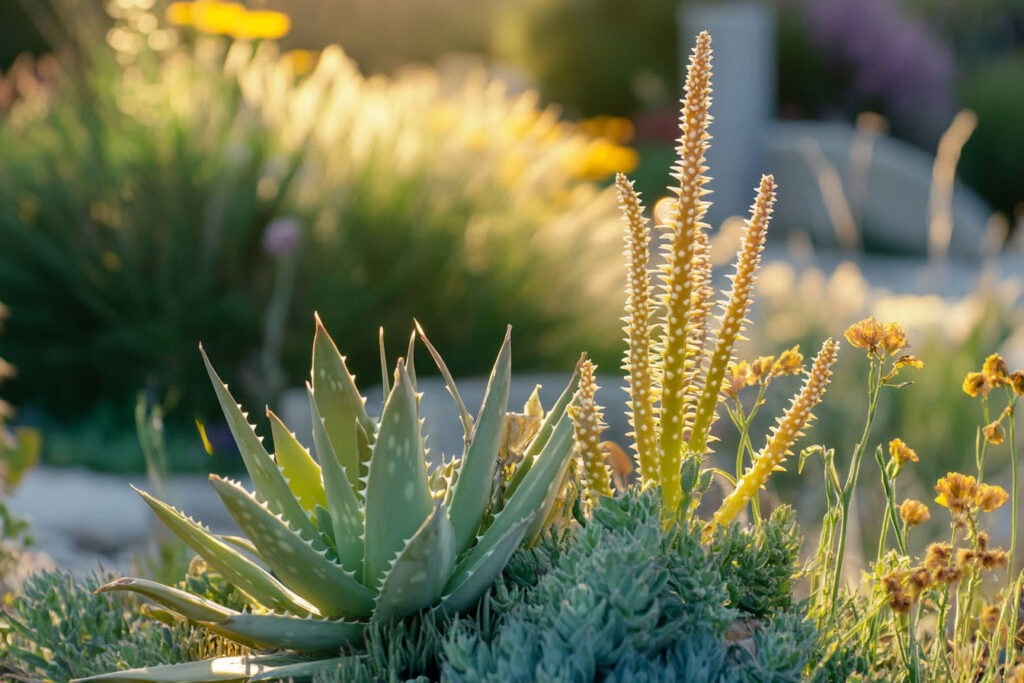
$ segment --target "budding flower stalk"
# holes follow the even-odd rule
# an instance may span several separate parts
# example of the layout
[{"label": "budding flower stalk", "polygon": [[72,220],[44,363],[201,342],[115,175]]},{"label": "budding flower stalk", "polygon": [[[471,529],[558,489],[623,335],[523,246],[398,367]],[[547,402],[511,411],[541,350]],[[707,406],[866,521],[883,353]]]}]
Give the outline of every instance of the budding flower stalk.
[{"label": "budding flower stalk", "polygon": [[588,359],[582,364],[576,403],[568,409],[574,425],[576,442],[583,464],[585,481],[591,494],[612,496],[610,473],[604,461],[604,454],[600,444],[600,434],[604,427],[600,406],[595,403],[595,395],[598,388],[594,375],[595,365]]},{"label": "budding flower stalk", "polygon": [[814,418],[812,411],[819,402],[831,377],[831,368],[838,355],[838,346],[831,338],[824,343],[807,376],[800,392],[792,401],[790,408],[778,422],[765,446],[715,514],[706,531],[711,531],[716,527],[730,524],[787,456],[791,447],[803,430]]},{"label": "budding flower stalk", "polygon": [[646,486],[658,478],[658,447],[653,370],[650,350],[651,344],[651,287],[648,271],[650,232],[639,195],[624,174],[617,174],[616,183],[620,205],[627,227],[625,235],[627,263],[627,297],[625,323],[627,347],[623,367],[627,374],[629,400],[627,404],[642,485]]}]

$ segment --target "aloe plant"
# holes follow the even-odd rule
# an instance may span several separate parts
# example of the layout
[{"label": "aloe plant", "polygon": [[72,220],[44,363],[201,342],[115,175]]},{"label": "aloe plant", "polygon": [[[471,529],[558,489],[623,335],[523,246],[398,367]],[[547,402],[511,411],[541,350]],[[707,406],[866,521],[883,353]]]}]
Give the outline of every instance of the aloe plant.
[{"label": "aloe plant", "polygon": [[[206,626],[210,631],[251,647],[291,651],[284,655],[225,658],[94,676],[79,680],[210,681],[306,676],[336,660],[323,657],[359,640],[370,619],[398,619],[430,606],[455,614],[472,607],[496,578],[519,543],[538,534],[555,501],[573,452],[573,425],[566,409],[573,397],[574,376],[505,481],[496,481],[495,473],[507,434],[511,351],[509,330],[498,354],[478,416],[471,417],[441,357],[418,325],[418,334],[436,362],[457,405],[465,432],[463,455],[429,471],[421,425],[413,355],[416,332],[411,338],[407,358],[398,360],[392,387],[384,376],[386,397],[379,423],[371,419],[345,361],[317,317],[309,395],[316,460],[269,409],[275,456],[271,456],[203,351],[208,373],[256,491],[250,493],[239,483],[211,474],[210,482],[246,537],[218,536],[173,507],[144,492],[138,492],[167,526],[248,598],[252,609],[239,612],[179,589],[139,578],[123,578],[100,587],[99,591],[132,591],[151,599],[182,618]],[[502,484],[497,501],[491,497],[496,484]]]}]

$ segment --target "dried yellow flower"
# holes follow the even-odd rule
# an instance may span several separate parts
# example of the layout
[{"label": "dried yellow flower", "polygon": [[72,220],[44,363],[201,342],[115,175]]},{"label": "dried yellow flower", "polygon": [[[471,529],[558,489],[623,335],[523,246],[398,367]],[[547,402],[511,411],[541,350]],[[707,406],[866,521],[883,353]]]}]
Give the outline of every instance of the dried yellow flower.
[{"label": "dried yellow flower", "polygon": [[867,350],[871,354],[877,353],[880,344],[885,336],[885,327],[872,317],[868,317],[849,327],[846,331],[844,335],[848,342],[853,346]]},{"label": "dried yellow flower", "polygon": [[909,527],[915,526],[930,520],[930,513],[925,504],[919,501],[911,499],[905,499],[900,507],[900,515],[905,524]]},{"label": "dried yellow flower", "polygon": [[935,489],[939,494],[935,499],[936,502],[945,507],[955,514],[966,512],[972,503],[977,487],[975,477],[951,472],[945,477],[938,480]]},{"label": "dried yellow flower", "polygon": [[722,390],[723,394],[732,399],[736,399],[742,389],[756,381],[753,377],[751,372],[750,365],[745,361],[740,361],[742,362],[730,365],[727,370]]},{"label": "dried yellow flower", "polygon": [[907,366],[922,369],[924,366],[923,362],[915,356],[908,354],[899,356],[894,364],[893,369],[897,372],[902,368]]},{"label": "dried yellow flower", "polygon": [[768,381],[771,377],[771,371],[775,362],[774,356],[760,356],[750,364],[750,370],[755,382],[760,381]]},{"label": "dried yellow flower", "polygon": [[[1011,374],[1010,380],[1013,390],[1018,396],[1024,397],[1024,370],[1018,370]],[[1024,674],[1024,668],[1020,669]]]},{"label": "dried yellow flower", "polygon": [[802,354],[799,350],[799,344],[782,352],[772,368],[772,375],[777,376],[783,375],[798,374],[803,371],[803,364],[804,358]]},{"label": "dried yellow flower", "polygon": [[1001,487],[997,485],[980,484],[977,488],[974,499],[977,506],[986,512],[991,512],[1002,506],[1008,498],[1008,493]]},{"label": "dried yellow flower", "polygon": [[969,372],[965,378],[962,387],[964,392],[973,397],[981,396],[985,398],[991,389],[991,387],[986,380],[985,376],[980,372]]},{"label": "dried yellow flower", "polygon": [[983,610],[980,618],[980,622],[983,628],[988,632],[993,632],[998,625],[1001,610],[998,605],[988,605]]},{"label": "dried yellow flower", "polygon": [[913,568],[908,577],[908,586],[914,595],[918,595],[932,583],[932,579],[931,572],[924,566]]},{"label": "dried yellow flower", "polygon": [[1006,432],[998,419],[983,427],[982,431],[986,441],[991,444],[995,445],[999,445],[1003,443],[1006,436]]},{"label": "dried yellow flower", "polygon": [[996,549],[978,554],[978,561],[983,569],[990,571],[1001,567],[1005,567],[1008,563],[1009,558],[1009,554],[1005,551],[1001,549]]},{"label": "dried yellow flower", "polygon": [[947,566],[952,552],[952,548],[949,544],[943,543],[932,543],[927,548],[926,552],[925,567],[934,570],[942,568]]},{"label": "dried yellow flower", "polygon": [[901,467],[908,462],[919,462],[916,452],[908,446],[900,439],[897,438],[890,441],[888,447],[891,458],[896,461],[897,465]]},{"label": "dried yellow flower", "polygon": [[1005,360],[998,354],[991,354],[985,361],[983,365],[982,372],[987,382],[993,387],[1010,385],[1010,374]]},{"label": "dried yellow flower", "polygon": [[888,595],[888,604],[893,611],[899,614],[905,614],[909,612],[914,602],[914,597],[906,591],[902,584],[902,577],[900,573],[894,573],[885,577],[883,581]]},{"label": "dried yellow flower", "polygon": [[884,333],[881,341],[881,345],[883,349],[888,355],[892,356],[908,346],[908,341],[905,333],[897,322],[890,322],[885,324]]}]

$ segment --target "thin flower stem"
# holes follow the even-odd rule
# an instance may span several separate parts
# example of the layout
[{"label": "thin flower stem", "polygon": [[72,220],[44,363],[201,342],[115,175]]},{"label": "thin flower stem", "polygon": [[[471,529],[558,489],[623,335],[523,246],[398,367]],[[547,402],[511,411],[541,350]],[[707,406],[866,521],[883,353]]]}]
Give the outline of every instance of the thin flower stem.
[{"label": "thin flower stem", "polygon": [[842,573],[849,522],[849,510],[861,463],[868,440],[878,399],[881,384],[882,361],[871,356],[868,379],[868,393],[869,405],[867,417],[861,438],[856,447],[846,482],[842,492],[839,544],[834,571],[833,581],[831,589],[830,615],[834,614],[834,607],[837,600]]},{"label": "thin flower stem", "polygon": [[1019,514],[1019,466],[1016,451],[1016,440],[1014,427],[1015,421],[1015,410],[1016,396],[1009,390],[1009,417],[1008,434],[1012,475],[1011,516],[1011,538],[1010,542],[1008,571],[1007,575],[1008,584],[1012,584],[1015,575],[1017,540],[1017,531],[1020,519]]}]

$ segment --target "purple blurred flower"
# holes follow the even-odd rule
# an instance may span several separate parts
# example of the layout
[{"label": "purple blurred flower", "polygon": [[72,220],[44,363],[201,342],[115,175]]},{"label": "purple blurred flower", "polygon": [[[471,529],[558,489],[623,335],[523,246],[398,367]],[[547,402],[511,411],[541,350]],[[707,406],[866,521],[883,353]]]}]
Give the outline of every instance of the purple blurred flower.
[{"label": "purple blurred flower", "polygon": [[292,254],[298,249],[302,231],[299,221],[292,217],[279,217],[272,220],[265,229],[262,242],[265,250],[274,257],[284,257]]},{"label": "purple blurred flower", "polygon": [[929,31],[924,23],[906,15],[896,0],[806,0],[804,6],[815,41],[825,52],[852,68],[855,88],[862,96],[881,99],[892,117],[928,127],[936,126],[939,130],[947,124],[953,109],[952,78],[954,65],[951,50]]}]

